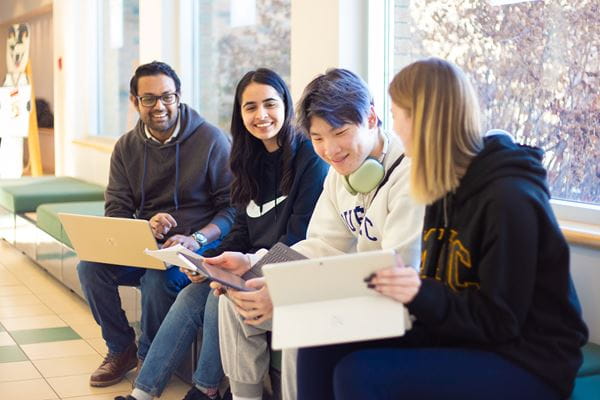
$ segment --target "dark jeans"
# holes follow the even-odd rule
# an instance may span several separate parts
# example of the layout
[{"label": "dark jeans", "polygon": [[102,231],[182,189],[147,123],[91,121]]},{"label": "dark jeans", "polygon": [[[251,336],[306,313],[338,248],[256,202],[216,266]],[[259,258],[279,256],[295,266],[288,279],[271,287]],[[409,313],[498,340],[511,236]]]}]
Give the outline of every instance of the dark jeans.
[{"label": "dark jeans", "polygon": [[380,400],[417,399],[421,400],[436,399],[484,399],[488,400],[503,399],[551,400],[561,398],[557,392],[536,376],[494,353],[462,348],[414,348],[384,347],[385,342],[375,342],[375,348],[369,348],[369,342],[301,349],[298,355],[298,400],[332,400],[375,399]]},{"label": "dark jeans", "polygon": [[[166,270],[155,270],[82,261],[77,266],[78,273],[82,288],[96,322],[100,325],[103,337],[110,352],[115,353],[122,352],[135,341],[135,332],[130,325],[122,308],[118,286],[139,286],[142,295],[141,304],[142,309],[140,325],[141,331],[138,348],[138,358],[144,359],[153,340],[162,322],[180,290],[187,286],[191,282],[184,273],[180,272],[178,267],[173,267]],[[219,244],[214,242],[202,249],[204,251]]]}]

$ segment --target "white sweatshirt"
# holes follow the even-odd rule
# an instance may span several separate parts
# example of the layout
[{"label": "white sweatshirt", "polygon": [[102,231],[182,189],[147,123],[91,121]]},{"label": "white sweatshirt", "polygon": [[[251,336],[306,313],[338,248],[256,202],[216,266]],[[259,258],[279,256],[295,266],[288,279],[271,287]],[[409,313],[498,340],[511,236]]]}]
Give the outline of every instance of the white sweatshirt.
[{"label": "white sweatshirt", "polygon": [[[345,188],[343,182],[344,177],[331,168],[325,180],[322,194],[317,203],[308,227],[307,238],[291,247],[309,258],[338,255],[339,254],[385,249],[395,249],[400,253],[405,264],[418,268],[420,263],[421,236],[425,207],[414,202],[409,194],[410,159],[405,157],[392,173],[386,184],[379,189],[377,196],[373,199],[376,189],[368,194],[351,195]],[[386,172],[403,152],[402,145],[396,135],[389,135],[389,149],[383,161]]]}]

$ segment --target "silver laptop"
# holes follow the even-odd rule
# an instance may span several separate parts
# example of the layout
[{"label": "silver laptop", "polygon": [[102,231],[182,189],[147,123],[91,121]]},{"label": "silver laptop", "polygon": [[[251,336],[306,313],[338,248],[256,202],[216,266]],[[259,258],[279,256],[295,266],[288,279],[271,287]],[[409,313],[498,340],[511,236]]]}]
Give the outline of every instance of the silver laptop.
[{"label": "silver laptop", "polygon": [[165,263],[144,253],[144,249],[155,250],[159,248],[153,235],[148,221],[126,218],[103,217],[63,213],[58,214],[63,227],[69,238],[80,260],[153,269],[167,269]]},{"label": "silver laptop", "polygon": [[384,296],[366,286],[364,279],[375,271],[394,264],[394,252],[390,250],[349,254],[324,258],[312,259],[265,265],[262,270],[268,286],[274,308],[272,334],[272,349],[296,348],[402,336],[410,326],[410,319],[407,311],[401,303]]}]

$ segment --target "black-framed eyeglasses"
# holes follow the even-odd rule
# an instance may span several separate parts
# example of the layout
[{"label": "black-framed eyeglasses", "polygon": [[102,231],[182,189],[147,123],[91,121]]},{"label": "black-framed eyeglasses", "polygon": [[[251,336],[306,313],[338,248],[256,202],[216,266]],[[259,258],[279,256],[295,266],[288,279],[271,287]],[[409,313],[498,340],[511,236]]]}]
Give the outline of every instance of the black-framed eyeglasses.
[{"label": "black-framed eyeglasses", "polygon": [[157,102],[160,99],[163,105],[170,105],[174,104],[178,101],[179,95],[174,92],[170,93],[166,93],[158,96],[152,95],[136,96],[142,106],[147,107],[153,107]]}]

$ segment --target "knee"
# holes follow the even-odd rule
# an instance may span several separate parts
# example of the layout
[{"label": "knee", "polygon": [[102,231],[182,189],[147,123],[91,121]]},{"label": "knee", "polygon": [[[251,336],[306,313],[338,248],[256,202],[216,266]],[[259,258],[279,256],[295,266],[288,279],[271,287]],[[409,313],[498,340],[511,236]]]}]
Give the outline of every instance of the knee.
[{"label": "knee", "polygon": [[104,268],[96,263],[92,262],[84,261],[80,261],[77,266],[77,271],[79,279],[83,287],[94,287],[96,283],[103,280],[102,276],[104,272]]},{"label": "knee", "polygon": [[188,310],[197,310],[202,307],[206,304],[210,289],[207,284],[203,283],[197,284],[191,284],[182,289],[178,295],[176,300],[172,307],[179,307],[184,308]]},{"label": "knee", "polygon": [[[174,267],[166,271],[156,270],[147,270],[144,274],[140,281],[141,289],[143,293],[150,293],[157,296],[166,295],[173,298],[190,282],[186,275],[175,269]],[[173,269],[177,273],[171,273]]]},{"label": "knee", "polygon": [[365,390],[369,392],[368,387],[372,381],[369,377],[368,368],[365,368],[364,355],[359,352],[352,353],[344,357],[335,365],[333,373],[333,384],[335,392],[338,396],[341,390],[344,393],[352,393],[356,394]]},{"label": "knee", "polygon": [[84,281],[88,280],[90,274],[89,269],[89,263],[85,261],[80,261],[77,265],[77,271],[80,281],[84,282]]},{"label": "knee", "polygon": [[164,271],[147,270],[141,278],[140,281],[140,286],[143,292],[151,292],[164,291],[166,288],[166,279]]}]

